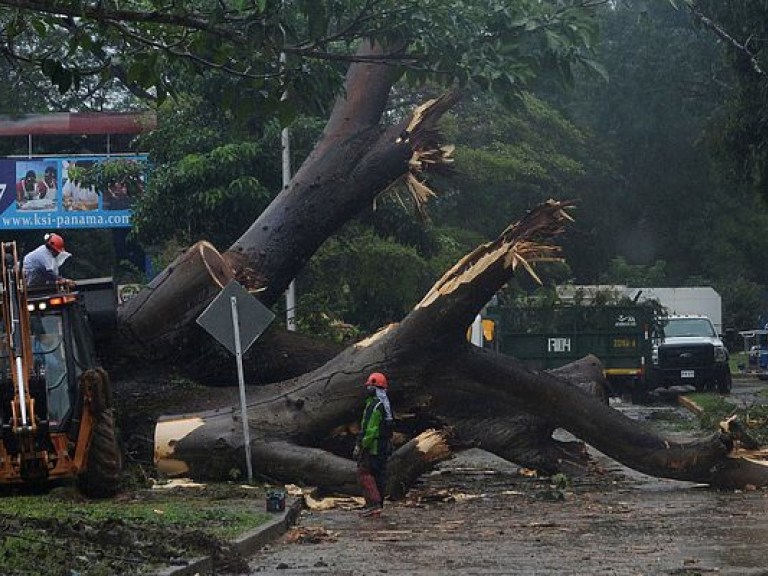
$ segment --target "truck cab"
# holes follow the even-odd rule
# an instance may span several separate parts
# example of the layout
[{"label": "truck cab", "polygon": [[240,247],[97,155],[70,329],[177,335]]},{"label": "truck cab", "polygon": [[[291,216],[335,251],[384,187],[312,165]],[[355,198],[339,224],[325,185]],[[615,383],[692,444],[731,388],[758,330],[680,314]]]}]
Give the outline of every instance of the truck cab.
[{"label": "truck cab", "polygon": [[650,383],[653,388],[683,385],[693,386],[697,391],[716,390],[723,394],[729,393],[732,385],[728,351],[709,318],[702,315],[673,315],[665,318],[660,322],[660,329],[654,339],[650,375]]}]

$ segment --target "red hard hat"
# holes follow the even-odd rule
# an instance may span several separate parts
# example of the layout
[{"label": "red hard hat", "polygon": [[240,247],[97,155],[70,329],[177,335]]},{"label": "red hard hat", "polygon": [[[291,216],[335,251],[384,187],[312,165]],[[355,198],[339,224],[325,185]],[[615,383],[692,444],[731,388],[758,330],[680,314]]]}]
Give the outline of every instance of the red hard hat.
[{"label": "red hard hat", "polygon": [[366,386],[372,386],[384,389],[388,389],[388,382],[386,377],[383,373],[375,372],[370,374],[366,383]]},{"label": "red hard hat", "polygon": [[60,235],[53,233],[45,235],[46,245],[54,250],[61,253],[64,249],[64,240]]}]

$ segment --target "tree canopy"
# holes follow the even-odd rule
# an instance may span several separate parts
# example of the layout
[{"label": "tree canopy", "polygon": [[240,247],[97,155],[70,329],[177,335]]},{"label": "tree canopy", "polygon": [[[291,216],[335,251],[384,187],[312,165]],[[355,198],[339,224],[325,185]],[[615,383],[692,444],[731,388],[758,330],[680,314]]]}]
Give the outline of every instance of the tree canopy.
[{"label": "tree canopy", "polygon": [[[172,8],[164,2],[0,1],[3,65],[14,86],[3,99],[3,112],[136,106],[140,98],[159,108],[160,128],[141,142],[156,167],[137,213],[135,235],[153,255],[205,238],[222,247],[233,240],[280,190],[279,129],[290,125],[293,166],[299,166],[317,140],[349,63],[362,60],[385,62],[397,80],[384,119],[400,120],[412,106],[447,87],[463,87],[466,96],[442,125],[448,141],[457,144],[453,177],[429,182],[438,192],[427,227],[413,223],[397,196],[365,212],[320,251],[302,275],[304,308],[365,329],[398,317],[419,295],[419,289],[465,248],[502,230],[509,215],[549,196],[577,199],[576,222],[562,241],[569,266],[552,277],[589,283],[612,277],[617,283],[650,274],[660,284],[712,283],[727,297],[726,310],[741,327],[756,305],[728,287],[735,280],[759,295],[768,283],[765,193],[764,3],[679,0],[675,2],[575,1],[332,1],[188,2]],[[353,240],[366,244],[381,257],[402,259],[403,284],[388,295],[397,297],[372,314],[364,252]],[[371,38],[382,47],[375,55],[360,55],[356,48]],[[342,282],[322,270],[331,263],[343,266],[348,277]],[[47,87],[50,81],[67,93],[58,96]],[[557,90],[563,82],[576,86],[570,93]]]},{"label": "tree canopy", "polygon": [[[0,2],[0,21],[3,25],[2,54],[21,66],[38,68],[62,92],[83,87],[86,78],[108,87],[116,77],[135,94],[160,100],[184,90],[179,81],[189,76],[221,72],[238,79],[222,86],[233,106],[251,105],[271,113],[285,114],[299,103],[305,110],[328,102],[322,96],[338,89],[348,63],[362,59],[390,64],[394,73],[418,84],[430,77],[448,85],[475,83],[501,95],[514,93],[544,71],[556,71],[568,79],[572,61],[590,62],[588,52],[597,31],[592,13],[599,0],[538,1],[458,0],[319,0],[315,1],[277,0],[167,3],[159,1],[61,1],[13,0]],[[374,41],[385,48],[378,54],[361,57],[355,50],[361,41]]]}]

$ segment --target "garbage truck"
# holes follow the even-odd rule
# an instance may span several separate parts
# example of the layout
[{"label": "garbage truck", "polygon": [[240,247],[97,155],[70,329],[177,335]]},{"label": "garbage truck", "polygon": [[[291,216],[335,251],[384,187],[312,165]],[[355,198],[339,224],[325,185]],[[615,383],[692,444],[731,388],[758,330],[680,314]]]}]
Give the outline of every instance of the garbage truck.
[{"label": "garbage truck", "polygon": [[498,351],[513,356],[532,369],[543,370],[559,367],[590,354],[597,356],[603,364],[610,394],[642,398],[648,391],[647,375],[651,364],[657,307],[648,303],[593,304],[586,305],[544,302],[527,305],[503,305],[487,308],[487,317],[495,322]]}]

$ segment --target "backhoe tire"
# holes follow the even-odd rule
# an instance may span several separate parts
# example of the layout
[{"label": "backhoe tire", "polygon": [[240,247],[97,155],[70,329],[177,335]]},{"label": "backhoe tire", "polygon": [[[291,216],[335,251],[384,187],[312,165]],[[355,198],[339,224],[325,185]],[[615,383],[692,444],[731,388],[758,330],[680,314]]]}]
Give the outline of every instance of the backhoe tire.
[{"label": "backhoe tire", "polygon": [[92,392],[93,406],[92,404],[94,422],[91,441],[88,453],[85,471],[79,475],[78,484],[81,492],[90,498],[104,498],[112,496],[118,492],[122,463],[122,452],[118,437],[115,415],[112,406],[111,384],[108,373],[99,367],[85,371],[82,376],[83,386],[88,385]]},{"label": "backhoe tire", "polygon": [[122,455],[118,439],[113,409],[104,409],[97,417],[93,430],[93,434],[89,451],[86,470],[78,477],[78,486],[81,492],[90,498],[105,498],[113,496],[118,492],[122,465]]}]

